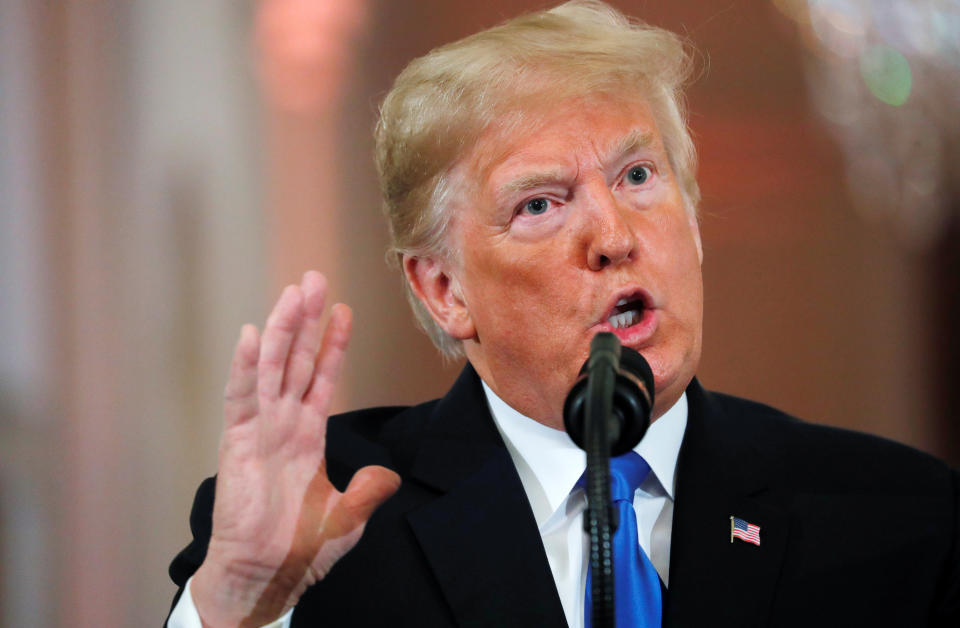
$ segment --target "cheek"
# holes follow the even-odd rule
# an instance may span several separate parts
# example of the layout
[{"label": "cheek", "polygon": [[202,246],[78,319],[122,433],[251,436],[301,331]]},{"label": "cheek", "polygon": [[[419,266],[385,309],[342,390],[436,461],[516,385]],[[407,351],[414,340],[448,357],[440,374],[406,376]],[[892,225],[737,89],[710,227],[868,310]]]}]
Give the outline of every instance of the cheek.
[{"label": "cheek", "polygon": [[[658,253],[672,271],[680,275],[689,275],[691,268],[700,268],[700,260],[699,237],[694,225],[683,210],[683,215],[674,215],[664,219],[662,223],[658,225],[659,236]],[[682,210],[677,210],[676,214]]]},{"label": "cheek", "polygon": [[498,293],[513,299],[520,299],[518,305],[536,298],[542,293],[548,293],[551,289],[551,277],[555,275],[557,261],[552,259],[547,251],[531,250],[526,247],[510,247],[504,246],[472,255],[469,266],[471,282],[490,297],[495,298]]},{"label": "cheek", "polygon": [[482,339],[486,329],[488,340],[492,340],[490,333],[499,328],[498,336],[521,334],[529,340],[552,338],[555,343],[559,334],[581,319],[580,310],[587,299],[582,298],[583,277],[575,273],[573,269],[559,263],[560,256],[546,251],[508,251],[500,250],[497,255],[474,255],[471,259],[468,302],[473,306],[470,311]]}]

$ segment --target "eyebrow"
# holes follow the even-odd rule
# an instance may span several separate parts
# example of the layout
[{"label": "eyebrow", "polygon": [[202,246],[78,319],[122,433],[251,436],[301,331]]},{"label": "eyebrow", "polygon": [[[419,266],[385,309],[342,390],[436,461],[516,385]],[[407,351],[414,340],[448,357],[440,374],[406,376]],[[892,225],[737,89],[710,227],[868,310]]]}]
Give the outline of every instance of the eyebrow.
[{"label": "eyebrow", "polygon": [[512,180],[500,188],[499,192],[501,197],[511,195],[551,184],[563,179],[565,175],[563,170],[558,168],[541,172],[537,172],[522,176]]},{"label": "eyebrow", "polygon": [[646,131],[642,131],[638,129],[633,129],[618,142],[613,153],[617,156],[615,160],[621,160],[624,156],[648,147],[653,143],[653,133]]},{"label": "eyebrow", "polygon": [[[558,182],[568,176],[564,169],[558,168],[537,172],[521,176],[508,182],[498,190],[498,196],[502,198]],[[649,132],[633,129],[616,143],[612,152],[615,157],[613,161],[620,161],[627,155],[648,147],[653,143],[653,134]]]}]

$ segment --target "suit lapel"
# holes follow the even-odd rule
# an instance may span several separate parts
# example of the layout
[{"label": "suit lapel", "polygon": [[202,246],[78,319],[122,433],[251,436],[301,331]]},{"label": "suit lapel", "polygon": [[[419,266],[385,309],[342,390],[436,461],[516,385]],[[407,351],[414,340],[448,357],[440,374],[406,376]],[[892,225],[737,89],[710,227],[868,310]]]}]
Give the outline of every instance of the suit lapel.
[{"label": "suit lapel", "polygon": [[413,478],[439,492],[441,496],[407,515],[409,522],[442,591],[459,624],[465,626],[504,626],[565,625],[564,615],[534,518],[515,467],[491,419],[479,380],[469,363],[451,391],[435,407],[429,423],[419,437],[419,446],[411,471]]},{"label": "suit lapel", "polygon": [[[734,418],[726,416],[720,404],[694,380],[688,389],[689,419],[678,462],[676,498],[673,525],[669,591],[665,622],[666,626],[737,625],[746,626],[765,625],[779,575],[788,536],[788,519],[775,494],[767,485],[769,465],[760,452],[747,443],[753,442]],[[736,539],[731,543],[730,516],[735,516],[761,527],[759,546]]]},{"label": "suit lapel", "polygon": [[[478,377],[468,364],[448,395],[438,402],[426,427],[416,434],[416,451],[411,469],[412,478],[438,492],[438,497],[408,515],[408,521],[459,626],[495,626],[567,625],[534,518],[515,467],[492,421]],[[663,626],[766,625],[787,542],[789,520],[767,481],[770,465],[733,417],[726,416],[720,403],[695,380],[688,389],[689,419],[678,463],[669,588]],[[740,540],[730,541],[730,515],[760,526],[760,547]]]}]

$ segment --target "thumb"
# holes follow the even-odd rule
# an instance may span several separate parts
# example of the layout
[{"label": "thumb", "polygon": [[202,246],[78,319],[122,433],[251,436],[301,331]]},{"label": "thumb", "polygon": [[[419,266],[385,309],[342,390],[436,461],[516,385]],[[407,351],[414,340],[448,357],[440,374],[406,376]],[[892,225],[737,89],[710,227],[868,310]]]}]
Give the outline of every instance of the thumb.
[{"label": "thumb", "polygon": [[400,476],[393,471],[381,466],[368,466],[362,468],[355,473],[341,499],[341,505],[351,513],[356,523],[365,524],[375,510],[398,490],[401,484]]}]

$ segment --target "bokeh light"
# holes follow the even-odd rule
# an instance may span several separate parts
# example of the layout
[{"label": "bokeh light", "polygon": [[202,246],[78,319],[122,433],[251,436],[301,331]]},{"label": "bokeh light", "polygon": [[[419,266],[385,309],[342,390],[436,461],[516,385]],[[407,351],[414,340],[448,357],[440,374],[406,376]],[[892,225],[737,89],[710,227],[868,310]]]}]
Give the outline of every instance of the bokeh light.
[{"label": "bokeh light", "polygon": [[810,2],[810,25],[817,39],[828,51],[838,56],[850,58],[856,57],[863,47],[865,34],[865,17],[859,4],[854,0],[815,0]]},{"label": "bokeh light", "polygon": [[773,0],[773,5],[794,23],[806,51],[805,65],[811,101],[829,125],[845,156],[846,178],[856,206],[870,221],[883,220],[892,225],[908,244],[924,249],[935,242],[947,217],[948,188],[960,175],[960,166],[942,157],[960,144],[960,116],[955,115],[960,102],[960,0]]},{"label": "bokeh light", "polygon": [[890,105],[898,107],[904,104],[910,95],[912,87],[912,74],[906,57],[894,48],[888,46],[880,45],[867,48],[860,54],[860,70],[864,81],[871,93],[881,101]]}]

